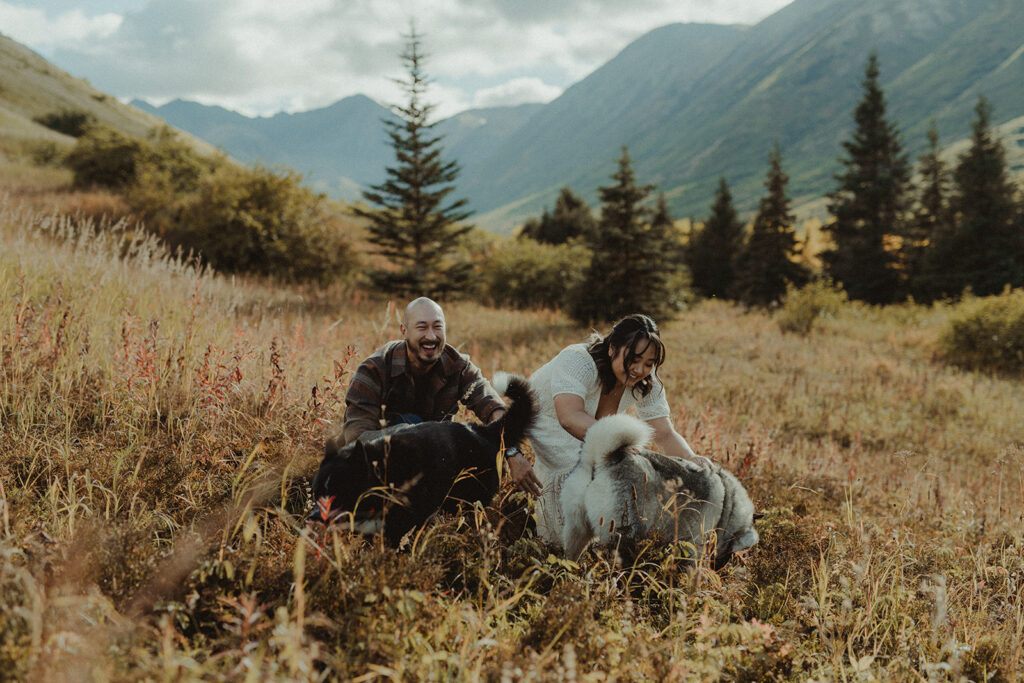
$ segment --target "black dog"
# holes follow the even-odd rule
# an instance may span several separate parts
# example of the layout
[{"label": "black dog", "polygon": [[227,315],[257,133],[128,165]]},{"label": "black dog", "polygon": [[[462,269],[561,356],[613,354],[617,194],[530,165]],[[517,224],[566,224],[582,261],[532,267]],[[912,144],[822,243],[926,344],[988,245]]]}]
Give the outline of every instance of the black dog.
[{"label": "black dog", "polygon": [[354,530],[368,534],[382,531],[388,543],[396,547],[408,531],[421,524],[439,510],[455,512],[461,502],[489,502],[499,488],[497,461],[502,443],[506,447],[519,446],[537,416],[537,401],[526,380],[519,376],[497,373],[494,386],[513,401],[505,415],[497,421],[487,425],[441,422],[395,425],[367,438],[363,437],[325,456],[313,481],[313,494],[324,514],[315,509],[310,519],[347,520]]}]

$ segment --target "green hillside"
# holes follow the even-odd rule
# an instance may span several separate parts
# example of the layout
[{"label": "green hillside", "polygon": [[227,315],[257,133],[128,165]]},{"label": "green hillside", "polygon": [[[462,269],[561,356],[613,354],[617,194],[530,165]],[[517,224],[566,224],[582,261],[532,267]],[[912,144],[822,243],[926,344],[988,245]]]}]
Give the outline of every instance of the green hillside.
[{"label": "green hillside", "polygon": [[[123,103],[91,86],[87,81],[74,77],[58,68],[31,50],[0,33],[0,151],[9,156],[17,157],[31,152],[40,142],[49,141],[60,145],[72,143],[72,138],[55,132],[34,121],[36,117],[68,111],[81,112],[93,117],[96,121],[136,137],[146,137],[151,131],[167,124],[159,118]],[[198,151],[213,152],[212,146],[194,137],[182,134]]]},{"label": "green hillside", "polygon": [[[905,145],[913,157],[925,147],[928,123],[936,118],[944,144],[966,137],[978,93],[984,94],[994,106],[996,124],[1012,121],[1024,113],[1024,62],[1017,17],[1024,14],[1024,0],[966,3],[955,0],[868,0],[798,0],[755,26],[733,34],[735,47],[711,64],[685,58],[683,50],[693,49],[700,27],[688,26],[649,34],[545,108],[507,142],[467,188],[476,208],[508,226],[539,206],[551,206],[560,185],[569,185],[593,204],[597,187],[608,181],[619,144],[628,144],[639,180],[655,183],[667,193],[675,216],[705,215],[719,177],[727,177],[739,209],[753,209],[759,196],[768,152],[776,140],[781,144],[793,195],[813,200],[831,189],[842,142],[849,133],[868,53],[878,51],[891,118],[903,132]],[[689,81],[674,80],[657,67],[670,64],[699,76]],[[617,110],[630,112],[612,127],[608,97],[618,93]],[[1011,127],[1008,148],[1020,144]]]}]

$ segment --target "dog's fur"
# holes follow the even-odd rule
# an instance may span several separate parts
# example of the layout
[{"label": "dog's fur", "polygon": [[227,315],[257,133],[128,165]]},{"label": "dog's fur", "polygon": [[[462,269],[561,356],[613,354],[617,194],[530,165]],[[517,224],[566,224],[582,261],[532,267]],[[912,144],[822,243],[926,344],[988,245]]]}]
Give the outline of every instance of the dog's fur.
[{"label": "dog's fur", "polygon": [[654,433],[651,427],[633,416],[622,414],[602,418],[587,431],[580,461],[563,484],[561,504],[566,523],[563,532],[563,545],[568,557],[577,559],[595,535],[603,545],[616,546],[624,540],[637,541],[645,538],[690,542],[700,549],[713,541],[714,548],[709,548],[715,570],[724,566],[735,552],[752,547],[760,539],[753,525],[753,504],[740,482],[729,472],[714,464],[705,465],[666,456],[645,448]]},{"label": "dog's fur", "polygon": [[367,534],[381,532],[390,545],[397,546],[408,531],[423,523],[440,509],[453,513],[461,502],[489,502],[499,487],[497,464],[500,447],[519,446],[537,416],[537,401],[526,380],[519,376],[496,373],[494,386],[513,402],[499,421],[486,425],[450,422],[427,422],[411,425],[396,425],[373,435],[367,435],[333,452],[327,452],[313,481],[313,496],[326,508],[321,516],[316,509],[310,519],[347,520],[354,530]]}]

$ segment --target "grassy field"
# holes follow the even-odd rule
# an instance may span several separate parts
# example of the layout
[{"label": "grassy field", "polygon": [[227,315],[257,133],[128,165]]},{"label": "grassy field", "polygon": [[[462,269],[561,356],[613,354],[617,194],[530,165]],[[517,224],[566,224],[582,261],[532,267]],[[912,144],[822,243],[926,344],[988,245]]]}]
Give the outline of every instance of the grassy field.
[{"label": "grassy field", "polygon": [[[522,528],[520,496],[505,487],[492,507],[435,522],[398,553],[339,531],[312,531],[302,525],[326,427],[339,415],[348,378],[357,361],[398,332],[396,305],[350,290],[289,289],[200,272],[142,239],[123,245],[118,226],[55,216],[23,193],[0,207],[0,679],[27,680],[745,680],[1014,680],[1024,675],[1024,540],[1024,390],[1020,382],[954,370],[937,359],[933,345],[953,309],[947,306],[874,309],[849,304],[806,337],[782,333],[774,317],[710,301],[663,325],[669,356],[663,371],[676,426],[697,450],[738,472],[762,513],[760,545],[720,573],[687,562],[685,547],[648,547],[630,567],[592,551],[578,564],[561,559]],[[490,376],[498,369],[528,374],[564,346],[588,335],[558,313],[495,310],[464,302],[448,304],[449,338]]]}]

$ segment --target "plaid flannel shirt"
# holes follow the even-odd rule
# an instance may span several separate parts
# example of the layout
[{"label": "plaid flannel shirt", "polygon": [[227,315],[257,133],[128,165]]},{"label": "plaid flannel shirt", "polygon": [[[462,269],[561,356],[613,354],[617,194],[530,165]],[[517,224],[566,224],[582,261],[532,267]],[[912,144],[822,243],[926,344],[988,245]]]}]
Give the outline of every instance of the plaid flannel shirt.
[{"label": "plaid flannel shirt", "polygon": [[[401,340],[387,343],[357,367],[346,394],[346,409],[343,427],[343,444],[352,443],[362,432],[384,428],[389,420],[403,414],[412,413],[426,420],[439,421],[453,418],[461,402],[475,413],[482,422],[489,422],[495,411],[506,407],[501,398],[468,357],[446,343],[440,358],[424,376],[414,378],[408,360],[405,341]],[[388,352],[391,354],[390,375],[386,372]],[[428,382],[418,393],[415,382]]]}]

